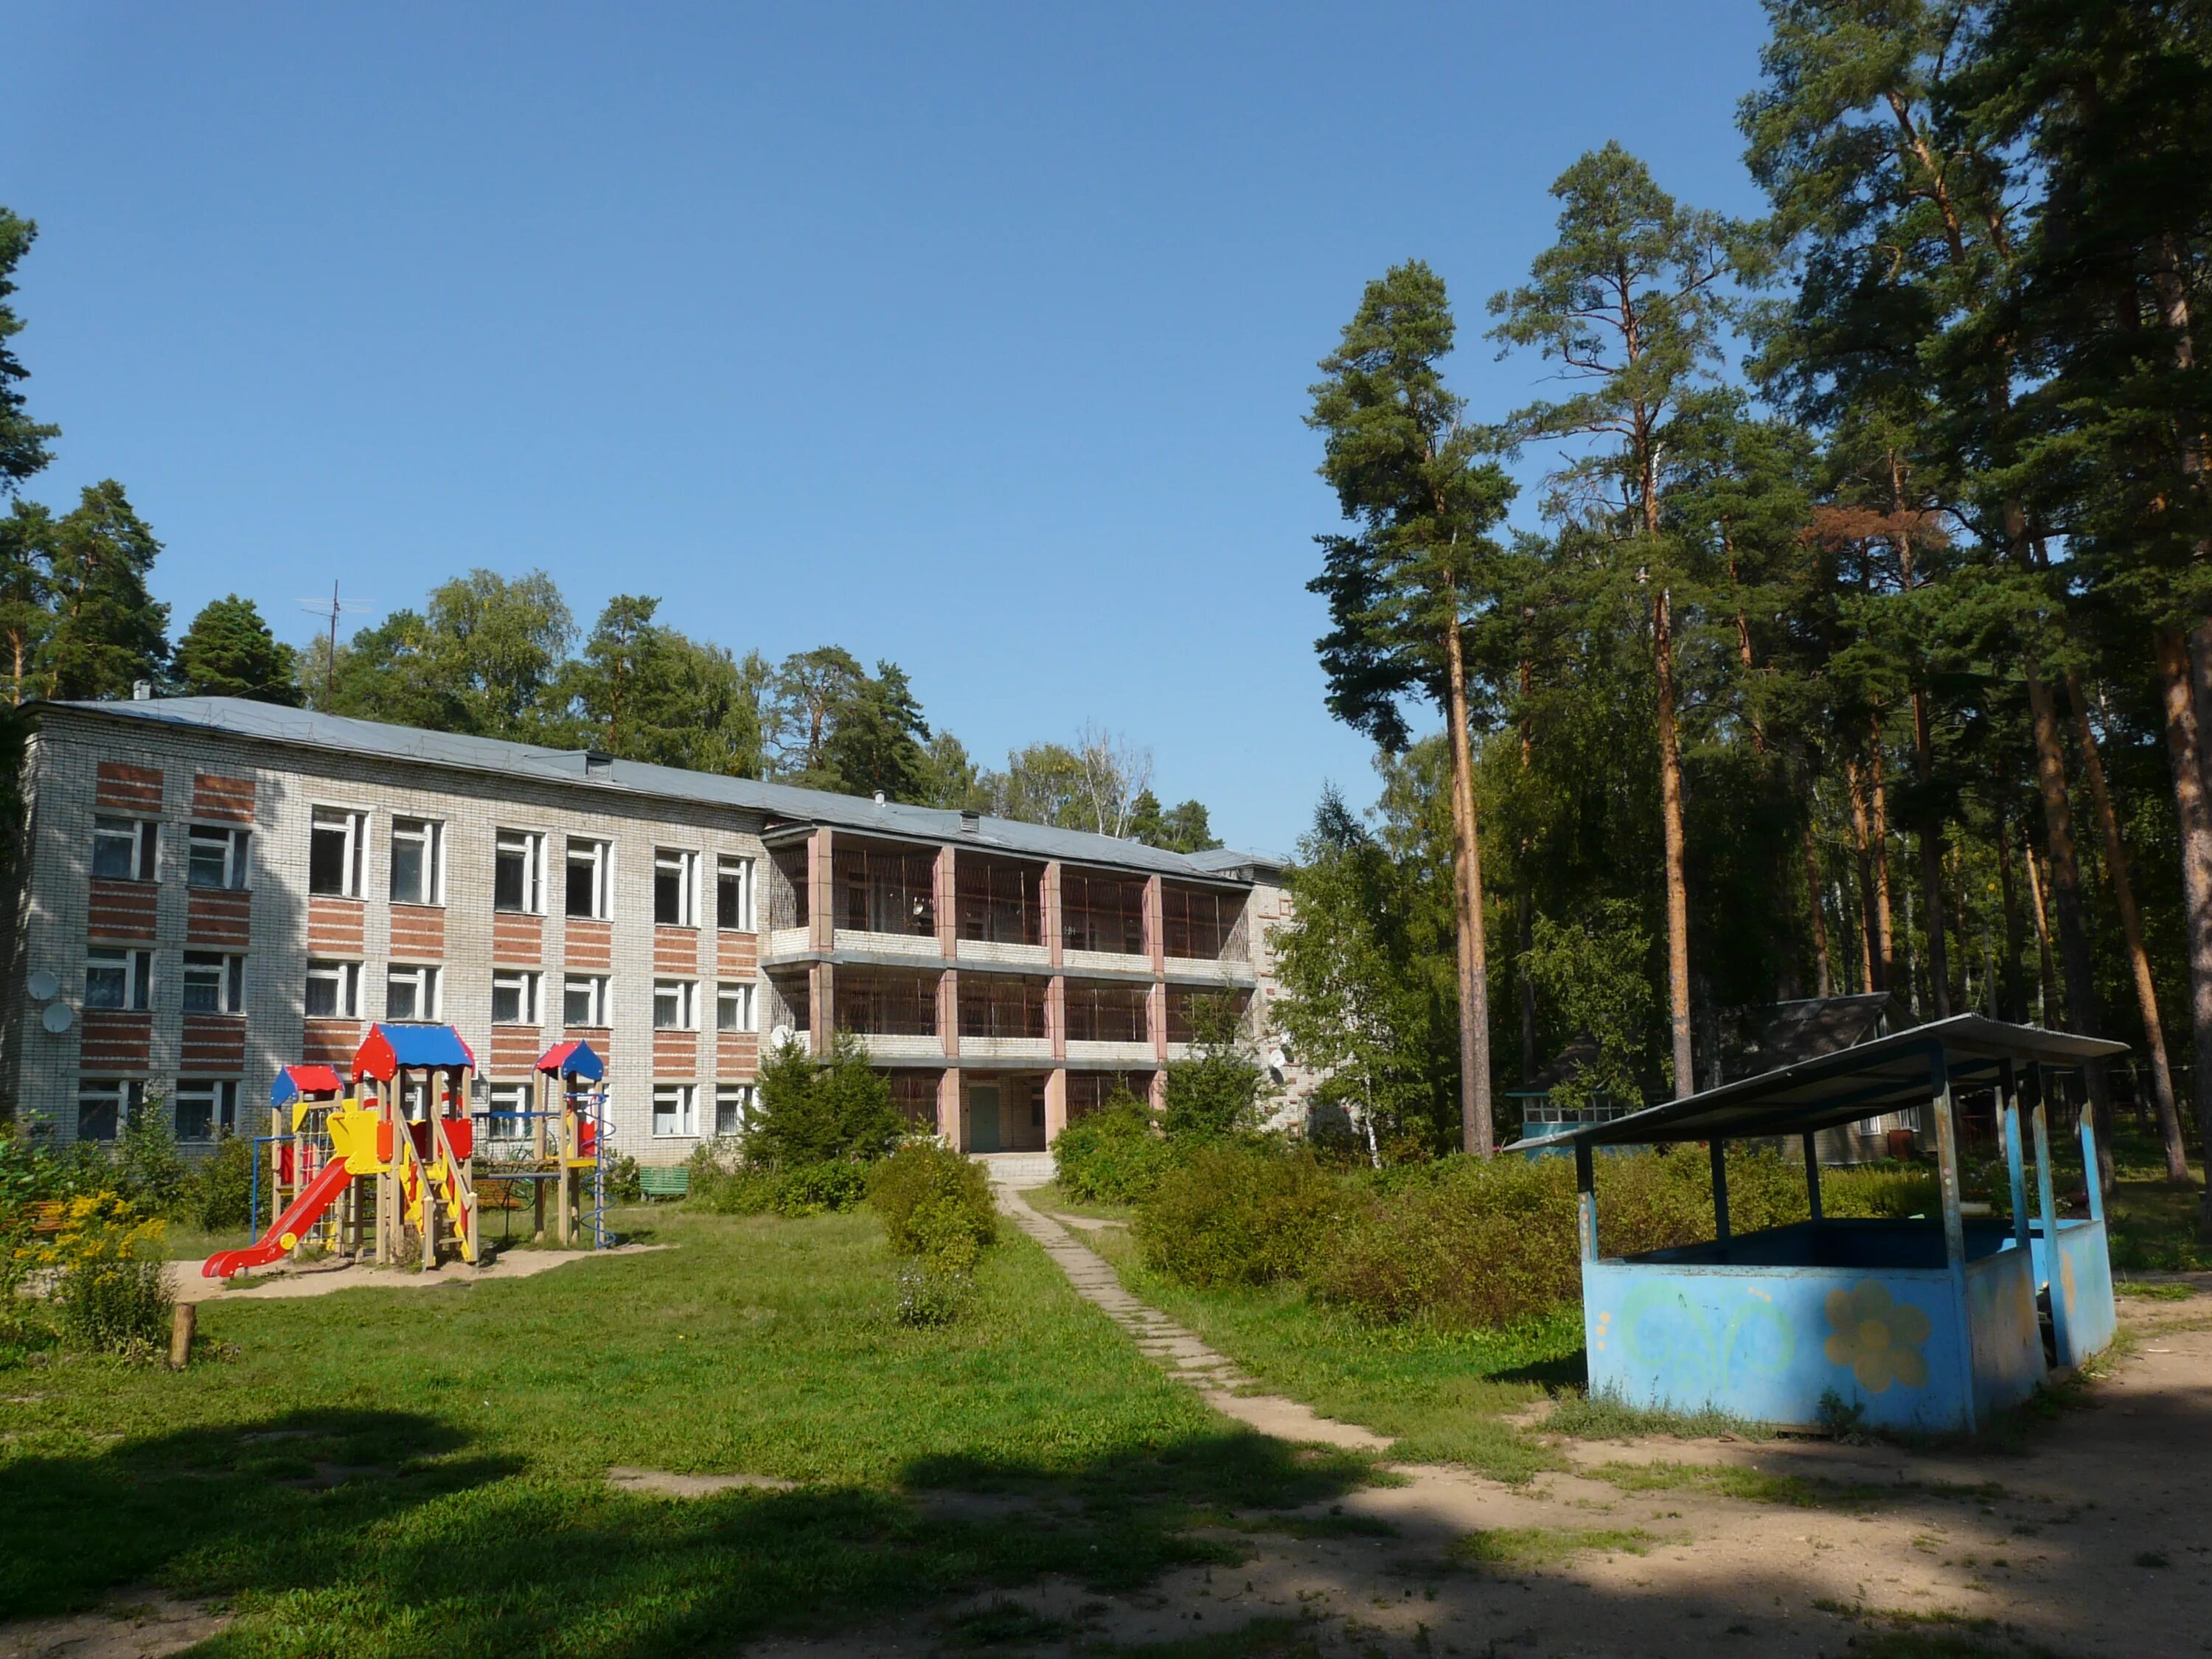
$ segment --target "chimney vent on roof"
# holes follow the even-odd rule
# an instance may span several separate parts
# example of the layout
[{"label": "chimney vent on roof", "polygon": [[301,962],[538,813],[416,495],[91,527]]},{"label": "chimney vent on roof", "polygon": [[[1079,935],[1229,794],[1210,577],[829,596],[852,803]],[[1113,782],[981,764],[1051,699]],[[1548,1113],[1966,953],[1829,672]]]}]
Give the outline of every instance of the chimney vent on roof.
[{"label": "chimney vent on roof", "polygon": [[960,817],[960,825],[962,833],[969,835],[980,835],[981,815],[975,811],[962,811]]},{"label": "chimney vent on roof", "polygon": [[132,701],[140,702],[151,701],[153,690],[151,680],[137,679],[133,682],[131,696]]},{"label": "chimney vent on roof", "polygon": [[584,757],[586,775],[604,775],[610,773],[614,758],[610,753],[594,749],[586,750]]},{"label": "chimney vent on roof", "polygon": [[873,793],[873,804],[879,807],[885,805],[885,796],[884,792],[879,789]]}]

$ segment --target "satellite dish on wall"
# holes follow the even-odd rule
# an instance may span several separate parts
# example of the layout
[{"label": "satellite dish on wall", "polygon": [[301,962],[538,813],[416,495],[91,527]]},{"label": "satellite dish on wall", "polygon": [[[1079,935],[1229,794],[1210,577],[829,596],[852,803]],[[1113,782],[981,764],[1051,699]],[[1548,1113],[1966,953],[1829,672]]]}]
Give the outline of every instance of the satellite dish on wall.
[{"label": "satellite dish on wall", "polygon": [[43,1011],[40,1018],[42,1025],[47,1032],[58,1035],[68,1031],[74,1022],[74,1012],[67,1004],[59,1002],[50,1002]]},{"label": "satellite dish on wall", "polygon": [[59,988],[58,979],[52,971],[44,969],[32,971],[26,981],[27,993],[33,1000],[42,1002],[49,1000],[57,994]]},{"label": "satellite dish on wall", "polygon": [[1279,1046],[1272,1050],[1266,1058],[1269,1067],[1278,1072],[1284,1070],[1290,1063],[1286,1049]]},{"label": "satellite dish on wall", "polygon": [[779,1049],[789,1047],[796,1041],[796,1033],[789,1024],[778,1024],[770,1031],[769,1039],[771,1047]]}]

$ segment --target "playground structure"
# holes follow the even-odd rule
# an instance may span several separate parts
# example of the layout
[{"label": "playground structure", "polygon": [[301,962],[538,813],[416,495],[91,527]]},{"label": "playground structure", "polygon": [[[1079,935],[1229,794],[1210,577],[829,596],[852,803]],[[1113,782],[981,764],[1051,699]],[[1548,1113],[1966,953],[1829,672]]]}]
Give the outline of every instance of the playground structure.
[{"label": "playground structure", "polygon": [[521,1112],[482,1114],[486,1128],[481,1175],[485,1182],[529,1183],[533,1190],[534,1232],[544,1235],[548,1194],[554,1199],[556,1241],[564,1248],[587,1233],[593,1248],[605,1248],[610,1242],[605,1225],[607,1121],[604,1060],[581,1040],[555,1043],[535,1063],[533,1106]]},{"label": "playground structure", "polygon": [[[338,1074],[326,1066],[288,1066],[271,1085],[271,1134],[257,1138],[255,1212],[258,1225],[260,1146],[270,1146],[274,1221],[253,1244],[208,1257],[203,1275],[219,1279],[274,1262],[309,1243],[386,1265],[413,1258],[434,1269],[447,1242],[471,1266],[480,1259],[482,1237],[477,1170],[479,1120],[484,1122],[492,1180],[537,1182],[540,1231],[546,1187],[555,1190],[558,1240],[570,1243],[587,1218],[594,1248],[605,1247],[605,1091],[577,1086],[604,1082],[604,1062],[584,1043],[558,1043],[537,1066],[538,1109],[517,1115],[471,1111],[474,1054],[451,1025],[381,1024],[373,1026],[353,1059],[353,1092],[343,1098]],[[501,1129],[516,1118],[527,1126],[519,1133]]]},{"label": "playground structure", "polygon": [[[1875,1039],[1605,1122],[1567,1127],[1504,1150],[1567,1150],[1575,1157],[1589,1389],[1636,1406],[1692,1413],[1711,1408],[1756,1421],[1812,1426],[1842,1413],[1875,1425],[1920,1432],[1970,1431],[2034,1392],[2057,1367],[2076,1365],[2112,1342],[2117,1325],[2093,1128],[2086,1113],[2080,1123],[2089,1215],[2062,1219],[2057,1212],[2047,1109],[2055,1074],[2124,1053],[2123,1044],[1963,1015]],[[1709,1147],[1717,1235],[1713,1242],[1609,1258],[1601,1252],[1595,1152],[1612,1146],[1698,1143]],[[1898,1219],[1826,1218],[1814,1139],[1824,1129],[1911,1109],[1929,1114],[1936,1148],[1937,1215]],[[1803,1223],[1732,1235],[1723,1149],[1728,1140],[1797,1141],[1805,1163],[1810,1219]],[[1965,1087],[1996,1092],[2009,1184],[2010,1222],[1966,1215],[1962,1201],[1955,1093]],[[2036,1182],[2031,1200],[2022,1119],[2031,1127]]]}]

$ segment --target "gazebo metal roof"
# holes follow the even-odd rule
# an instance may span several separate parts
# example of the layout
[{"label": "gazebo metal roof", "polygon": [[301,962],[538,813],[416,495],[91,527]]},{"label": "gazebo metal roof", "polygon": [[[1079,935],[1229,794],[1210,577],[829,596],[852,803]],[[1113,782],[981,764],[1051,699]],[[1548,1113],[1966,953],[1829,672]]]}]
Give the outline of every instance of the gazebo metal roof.
[{"label": "gazebo metal roof", "polygon": [[1940,1053],[1950,1087],[1985,1085],[1997,1081],[2007,1063],[2074,1069],[2089,1061],[2126,1053],[2127,1044],[2011,1024],[1971,1012],[1900,1031],[1613,1119],[1524,1139],[1503,1150],[1511,1152],[1580,1146],[1644,1145],[1799,1135],[1883,1114],[1925,1105],[1929,1099],[1935,1058]]}]

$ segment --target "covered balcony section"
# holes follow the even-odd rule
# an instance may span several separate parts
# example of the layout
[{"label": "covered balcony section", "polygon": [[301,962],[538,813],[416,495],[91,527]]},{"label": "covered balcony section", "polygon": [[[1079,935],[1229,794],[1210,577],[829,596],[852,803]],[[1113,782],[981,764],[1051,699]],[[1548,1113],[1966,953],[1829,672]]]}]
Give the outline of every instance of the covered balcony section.
[{"label": "covered balcony section", "polygon": [[1163,958],[1170,978],[1196,979],[1226,985],[1250,985],[1254,980],[1249,960],[1249,889],[1163,880],[1160,896],[1160,927]]},{"label": "covered balcony section", "polygon": [[1133,1066],[1149,1069],[1158,1063],[1158,1051],[1153,1030],[1156,1000],[1150,984],[1130,981],[1069,978],[1064,981],[1065,1053],[1070,1065]]},{"label": "covered balcony section", "polygon": [[957,956],[961,962],[1043,966],[1048,962],[1044,928],[1045,865],[1042,862],[981,853],[963,848],[955,852],[952,886]]},{"label": "covered balcony section", "polygon": [[1251,1036],[1253,994],[1249,990],[1231,988],[1217,989],[1169,985],[1163,994],[1164,1035],[1168,1059],[1187,1058],[1194,1048],[1223,1045]]},{"label": "covered balcony section", "polygon": [[1072,970],[1150,972],[1153,929],[1148,926],[1148,882],[1144,878],[1069,866],[1061,867],[1058,879],[1059,927],[1064,964]]},{"label": "covered balcony section", "polygon": [[835,840],[829,861],[833,948],[842,954],[858,953],[943,957],[939,925],[939,878],[941,854],[936,849],[911,843],[869,841],[840,834]]},{"label": "covered balcony section", "polygon": [[1066,1120],[1072,1124],[1120,1102],[1127,1101],[1150,1109],[1155,1097],[1157,1072],[1148,1069],[1076,1069],[1072,1063],[1066,1075]]},{"label": "covered balcony section", "polygon": [[965,973],[959,975],[955,999],[959,1036],[958,1049],[963,1059],[1017,1059],[1050,1060],[1052,1054],[1050,1020],[1051,982],[1047,977],[1001,973]]},{"label": "covered balcony section", "polygon": [[830,979],[833,1029],[861,1037],[872,1057],[880,1060],[941,1056],[945,1053],[939,1016],[939,973],[841,964],[820,964],[816,975]]}]

